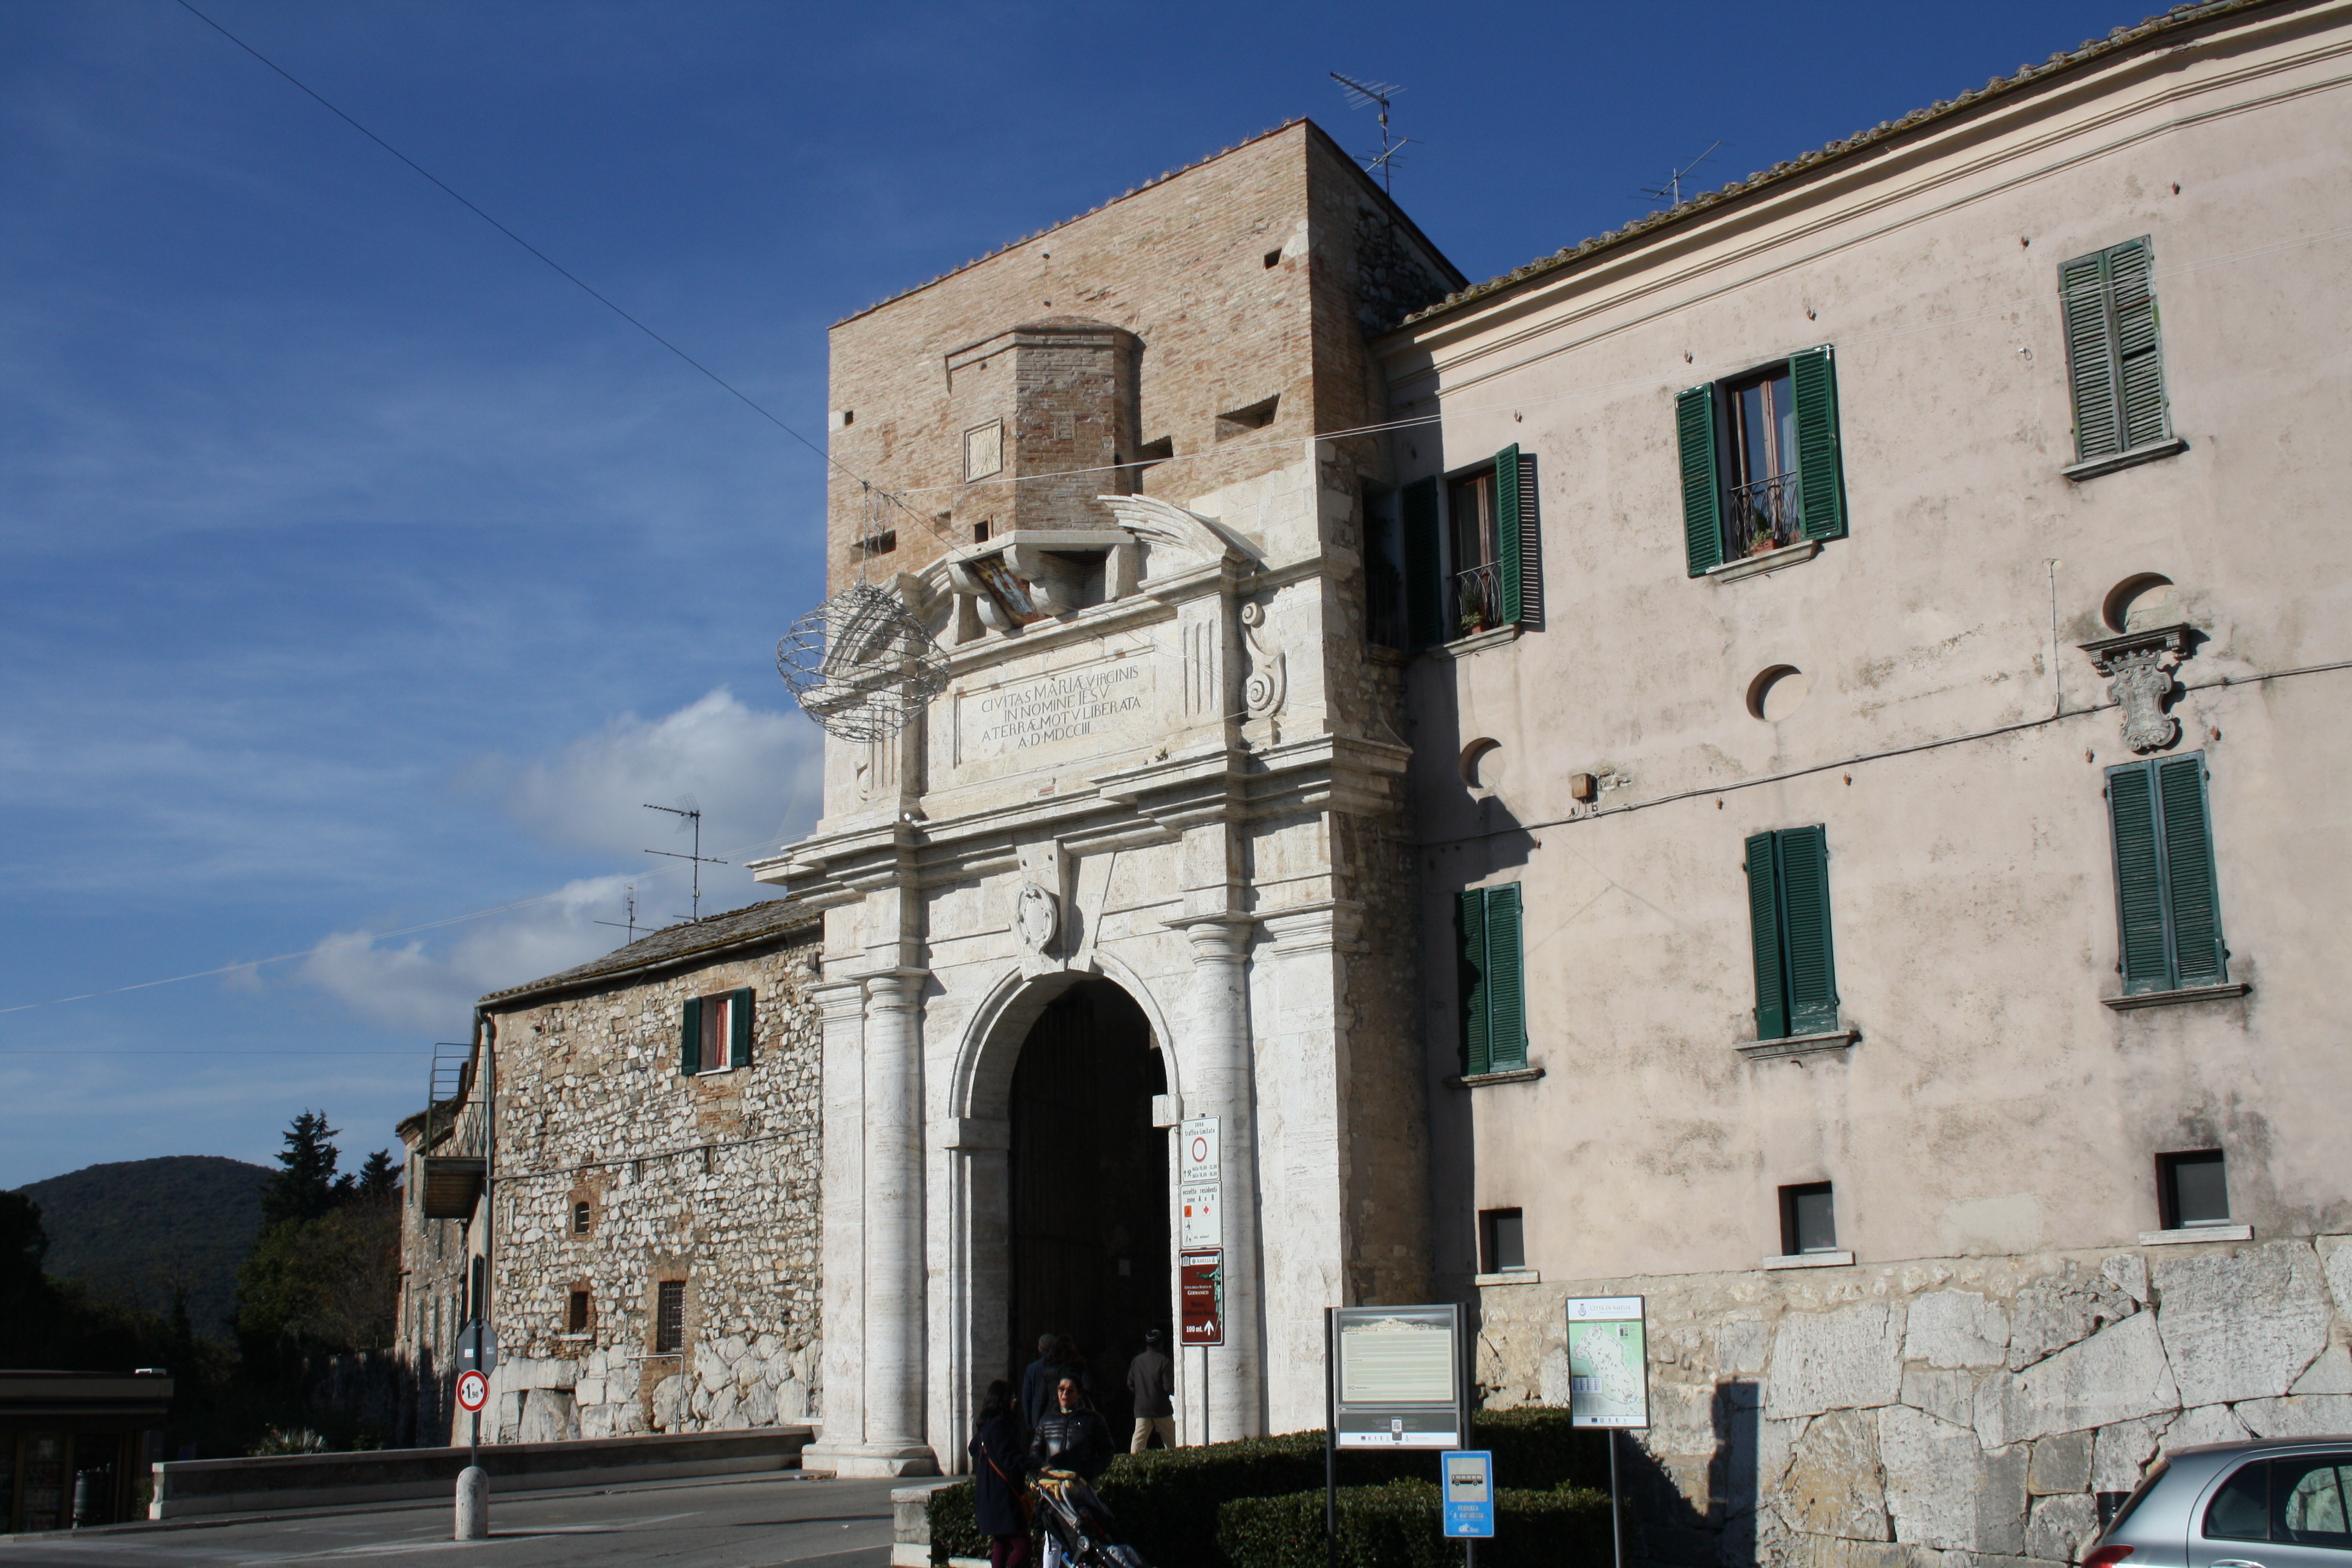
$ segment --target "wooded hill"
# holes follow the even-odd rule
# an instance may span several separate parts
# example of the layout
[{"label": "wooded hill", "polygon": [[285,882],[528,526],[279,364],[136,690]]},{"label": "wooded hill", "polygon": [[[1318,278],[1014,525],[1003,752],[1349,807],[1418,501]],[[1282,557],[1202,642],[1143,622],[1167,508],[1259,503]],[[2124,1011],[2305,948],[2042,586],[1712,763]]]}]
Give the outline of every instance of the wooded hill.
[{"label": "wooded hill", "polygon": [[253,1247],[260,1224],[262,1186],[274,1173],[269,1168],[217,1156],[173,1156],[96,1165],[18,1188],[38,1205],[49,1243],[45,1272],[84,1281],[95,1294],[168,1314],[174,1284],[186,1286],[190,1321],[196,1332],[226,1342],[233,1337],[236,1268]]}]

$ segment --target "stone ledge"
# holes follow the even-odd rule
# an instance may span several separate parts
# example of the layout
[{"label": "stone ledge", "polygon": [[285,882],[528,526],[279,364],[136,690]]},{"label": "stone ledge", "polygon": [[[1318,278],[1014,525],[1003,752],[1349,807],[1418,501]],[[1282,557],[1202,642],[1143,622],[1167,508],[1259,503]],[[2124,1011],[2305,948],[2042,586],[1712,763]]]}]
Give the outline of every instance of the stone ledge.
[{"label": "stone ledge", "polygon": [[1430,650],[1446,658],[1460,658],[1487,648],[1505,646],[1517,639],[1523,630],[1518,624],[1509,624],[1446,642]]},{"label": "stone ledge", "polygon": [[2063,477],[2077,482],[2113,471],[2179,454],[2189,447],[2185,438],[2177,436],[2123,452],[2091,459],[2063,468],[2060,471]]},{"label": "stone ledge", "polygon": [[2251,983],[2232,983],[2227,984],[2185,988],[2168,991],[2145,993],[2101,998],[2103,1005],[2116,1011],[2126,1011],[2244,996],[2250,993]]},{"label": "stone ledge", "polygon": [[1747,1042],[1735,1042],[1735,1048],[1748,1060],[1765,1060],[1787,1058],[1798,1058],[1817,1053],[1845,1050],[1859,1039],[1858,1029],[1848,1029]]},{"label": "stone ledge", "polygon": [[1744,557],[1709,569],[1704,575],[1719,585],[1762,574],[1812,559],[1820,552],[1820,541],[1809,540],[1760,554]]},{"label": "stone ledge", "polygon": [[1800,1254],[1766,1257],[1759,1266],[1766,1270],[1851,1267],[1854,1266],[1855,1257],[1852,1251],[1824,1251]]},{"label": "stone ledge", "polygon": [[1475,1275],[1473,1279],[1474,1285],[1481,1287],[1531,1285],[1540,1283],[1540,1272],[1533,1268],[1518,1268]]},{"label": "stone ledge", "polygon": [[1470,1089],[1504,1084],[1531,1082],[1545,1077],[1546,1068],[1538,1066],[1527,1068],[1448,1078],[1445,1082],[1450,1089]]},{"label": "stone ledge", "polygon": [[2138,1232],[2138,1244],[2142,1246],[2182,1245],[2207,1242],[2249,1242],[2254,1239],[2251,1226],[2211,1226]]}]

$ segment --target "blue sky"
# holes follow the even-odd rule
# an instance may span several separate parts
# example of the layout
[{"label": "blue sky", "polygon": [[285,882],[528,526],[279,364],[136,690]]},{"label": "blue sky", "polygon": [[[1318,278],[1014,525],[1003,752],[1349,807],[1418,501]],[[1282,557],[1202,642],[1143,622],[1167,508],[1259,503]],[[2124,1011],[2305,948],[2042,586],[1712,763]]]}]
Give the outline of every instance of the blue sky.
[{"label": "blue sky", "polygon": [[[771,665],[775,637],[820,595],[821,463],[169,0],[16,0],[0,9],[0,1187],[105,1161],[197,1152],[267,1161],[297,1110],[326,1110],[352,1163],[422,1101],[432,1041],[463,1037],[472,996],[584,960],[615,944],[625,884],[656,919],[686,912],[684,878],[642,850],[686,847],[641,801],[699,801],[707,850],[738,861],[803,832],[815,816],[814,730],[789,708]],[[1378,143],[1324,72],[1402,82],[1395,126],[1416,141],[1396,195],[1472,279],[1487,277],[1648,211],[1642,189],[1720,138],[1696,189],[1740,176],[2141,18],[2127,0],[1986,0],[1957,5],[1391,5],[320,4],[197,0],[218,21],[803,431],[823,438],[826,325],[846,313],[1297,114],[1312,115],[1351,148]],[[706,909],[756,896],[740,869],[706,872]],[[303,955],[173,984],[117,989],[286,954]]]}]

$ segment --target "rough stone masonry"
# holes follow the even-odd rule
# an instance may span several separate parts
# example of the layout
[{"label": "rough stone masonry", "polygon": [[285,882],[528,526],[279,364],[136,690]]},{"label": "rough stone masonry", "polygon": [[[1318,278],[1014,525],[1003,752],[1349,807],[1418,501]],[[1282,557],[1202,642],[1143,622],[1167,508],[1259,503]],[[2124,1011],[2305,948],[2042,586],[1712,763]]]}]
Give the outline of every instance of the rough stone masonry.
[{"label": "rough stone masonry", "polygon": [[[816,1021],[804,994],[816,933],[805,916],[778,900],[663,931],[581,968],[488,1000],[500,1072],[494,1296],[505,1358],[493,1375],[497,1440],[526,1441],[753,1427],[805,1420],[821,1407],[821,1342],[817,1283],[818,1157]],[[748,988],[754,1002],[748,1064],[681,1072],[681,1017],[688,999],[736,994]],[[658,1316],[665,1284],[678,1297],[677,1345],[665,1344]]]},{"label": "rough stone masonry", "polygon": [[[2198,1443],[2352,1432],[2352,1237],[1925,1260],[1853,1268],[1624,1279],[1604,1289],[1648,1297],[1654,1428],[1625,1452],[1643,1479],[1642,1557],[1664,1563],[1930,1565],[1947,1553],[2072,1562],[2098,1529],[2097,1493],[2130,1491],[2158,1451]],[[1478,1354],[1490,1406],[1567,1403],[1564,1285],[1486,1290]]]}]

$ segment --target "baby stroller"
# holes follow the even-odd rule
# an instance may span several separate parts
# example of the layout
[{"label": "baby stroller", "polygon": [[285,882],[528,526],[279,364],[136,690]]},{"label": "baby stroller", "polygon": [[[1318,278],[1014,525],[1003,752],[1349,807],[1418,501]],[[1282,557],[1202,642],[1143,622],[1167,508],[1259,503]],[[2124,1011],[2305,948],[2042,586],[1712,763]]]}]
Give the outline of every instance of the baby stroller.
[{"label": "baby stroller", "polygon": [[1043,1523],[1054,1552],[1063,1563],[1077,1568],[1149,1568],[1143,1557],[1131,1546],[1115,1541],[1116,1528],[1108,1510],[1086,1479],[1068,1470],[1047,1468],[1036,1472],[1031,1483],[1036,1518]]}]

